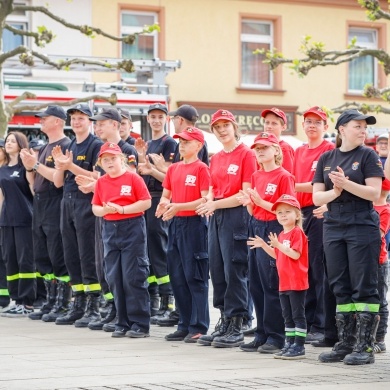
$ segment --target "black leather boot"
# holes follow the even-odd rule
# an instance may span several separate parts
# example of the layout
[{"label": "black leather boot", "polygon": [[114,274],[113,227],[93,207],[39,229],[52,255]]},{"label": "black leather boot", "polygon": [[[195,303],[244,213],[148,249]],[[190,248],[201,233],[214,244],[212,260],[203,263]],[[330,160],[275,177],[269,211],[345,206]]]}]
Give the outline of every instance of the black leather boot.
[{"label": "black leather boot", "polygon": [[230,321],[229,327],[227,331],[224,335],[214,338],[211,344],[212,346],[222,348],[226,348],[237,347],[244,343],[244,337],[243,333],[242,328],[243,317],[232,317]]},{"label": "black leather boot", "polygon": [[157,321],[165,318],[169,318],[170,313],[174,310],[174,299],[173,295],[162,295],[161,298],[160,304],[160,308],[158,312],[155,316],[151,317],[150,322],[152,324],[157,324]]},{"label": "black leather boot", "polygon": [[353,350],[350,354],[346,355],[343,361],[346,365],[359,365],[370,364],[375,362],[374,351],[374,344],[376,333],[378,326],[380,318],[379,314],[373,313],[361,312],[357,314],[357,334],[358,338],[357,343]]},{"label": "black leather boot", "polygon": [[227,331],[229,327],[230,321],[229,319],[225,318],[223,312],[221,312],[221,316],[215,327],[214,332],[213,332],[209,335],[204,335],[199,338],[197,342],[197,344],[205,346],[209,346],[213,343],[214,338],[223,336]]},{"label": "black leather boot", "polygon": [[39,311],[35,311],[31,313],[30,313],[28,317],[33,320],[41,320],[44,314],[48,314],[52,309],[55,304],[56,300],[57,286],[56,280],[44,280],[44,284],[46,291],[46,300],[44,304],[42,306]]},{"label": "black leather boot", "polygon": [[88,327],[88,324],[93,321],[100,321],[101,319],[99,310],[100,302],[100,295],[91,294],[87,294],[87,301],[85,313],[81,318],[75,321],[74,325],[78,328],[83,328]]},{"label": "black leather boot", "polygon": [[339,342],[336,343],[331,351],[322,353],[319,356],[319,361],[326,363],[331,362],[339,362],[343,360],[345,356],[351,353],[356,343],[356,317],[355,313],[337,313],[335,319],[336,317],[336,324],[338,332]]},{"label": "black leather boot", "polygon": [[61,317],[58,317],[55,322],[58,325],[73,325],[75,321],[83,317],[84,314],[86,309],[86,296],[83,292],[82,294],[75,295],[73,305],[72,307],[67,314]]},{"label": "black leather boot", "polygon": [[157,320],[157,325],[164,327],[172,327],[178,324],[179,323],[179,319],[180,317],[178,309],[177,308],[171,312],[168,317],[162,317]]},{"label": "black leather boot", "polygon": [[151,317],[155,316],[158,314],[160,307],[160,296],[157,294],[152,294],[154,295],[150,295],[150,313]]},{"label": "black leather boot", "polygon": [[44,314],[41,319],[45,322],[55,322],[57,318],[65,315],[69,310],[72,295],[72,291],[70,286],[68,282],[59,281],[57,284],[57,289],[56,300],[54,305],[52,309],[48,314]]},{"label": "black leather boot", "polygon": [[89,329],[94,330],[102,330],[104,325],[109,323],[116,318],[116,309],[114,301],[108,301],[106,305],[107,307],[106,316],[102,319],[94,321],[89,322],[88,327]]}]

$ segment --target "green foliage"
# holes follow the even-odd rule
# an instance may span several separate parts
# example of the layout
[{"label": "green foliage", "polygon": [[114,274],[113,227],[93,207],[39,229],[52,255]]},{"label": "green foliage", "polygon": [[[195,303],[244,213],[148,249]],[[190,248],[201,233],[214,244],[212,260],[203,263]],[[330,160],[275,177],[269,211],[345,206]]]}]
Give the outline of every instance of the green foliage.
[{"label": "green foliage", "polygon": [[80,25],[80,32],[87,36],[87,37],[94,38],[96,37],[93,30],[90,26],[86,25],[82,25],[81,27]]},{"label": "green foliage", "polygon": [[367,10],[366,13],[367,17],[370,21],[374,21],[379,20],[381,16],[379,11],[381,10],[380,5],[378,0],[358,0],[358,2],[361,6]]},{"label": "green foliage", "polygon": [[156,24],[155,22],[155,24],[147,26],[144,26],[144,28],[142,32],[143,33],[149,33],[149,34],[154,32],[155,31],[160,32],[160,27],[157,22]]},{"label": "green foliage", "polygon": [[38,26],[37,29],[38,37],[35,37],[35,43],[40,47],[45,47],[45,45],[51,43],[54,38],[56,37],[53,33],[53,32],[47,29],[46,26]]}]

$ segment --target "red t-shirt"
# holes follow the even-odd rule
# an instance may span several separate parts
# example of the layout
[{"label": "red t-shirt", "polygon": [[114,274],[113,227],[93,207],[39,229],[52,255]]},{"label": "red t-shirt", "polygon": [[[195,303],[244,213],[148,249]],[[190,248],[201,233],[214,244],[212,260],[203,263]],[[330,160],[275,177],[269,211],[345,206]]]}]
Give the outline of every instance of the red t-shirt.
[{"label": "red t-shirt", "polygon": [[[152,199],[143,179],[138,174],[131,172],[126,172],[118,177],[112,178],[107,174],[98,179],[95,188],[92,204],[102,206],[103,203],[112,202],[122,206],[126,206],[134,203],[140,200],[145,200]],[[111,221],[132,218],[145,214],[142,212],[138,213],[128,214],[121,214],[117,213],[113,214],[106,214],[103,218]]]},{"label": "red t-shirt", "polygon": [[[312,182],[316,169],[319,158],[327,151],[334,149],[335,145],[331,142],[324,140],[318,147],[314,148],[309,148],[308,144],[298,147],[295,151],[295,158],[292,172],[295,178],[295,183],[301,183]],[[297,199],[302,207],[312,206],[314,205],[312,197],[314,195],[311,193],[297,192],[296,195]]]},{"label": "red t-shirt", "polygon": [[241,144],[231,153],[227,153],[222,150],[213,156],[210,162],[211,184],[212,185],[215,199],[220,199],[227,198],[238,193],[242,188],[242,183],[245,182],[250,183],[252,174],[257,170],[257,164],[255,154],[248,146]]},{"label": "red t-shirt", "polygon": [[306,236],[300,227],[296,226],[295,228],[287,233],[281,232],[278,237],[278,241],[284,245],[300,253],[300,257],[296,260],[289,257],[279,250],[275,248],[276,256],[276,262],[279,278],[279,291],[298,291],[307,290],[309,286],[308,279],[308,268],[309,264],[308,259],[308,241]]},{"label": "red t-shirt", "polygon": [[[273,204],[282,194],[287,194],[295,196],[294,185],[294,179],[292,175],[282,167],[279,167],[269,172],[261,170],[256,171],[252,176],[251,181],[251,188],[256,189],[262,199]],[[267,221],[276,220],[276,214],[256,205],[253,205],[253,215],[257,220]]]},{"label": "red t-shirt", "polygon": [[288,143],[283,140],[279,140],[279,144],[282,151],[283,157],[282,167],[286,169],[287,171],[291,173],[293,168],[293,164],[295,159],[294,155],[295,155],[294,149]]},{"label": "red t-shirt", "polygon": [[[210,174],[208,166],[199,160],[196,160],[194,163],[186,164],[182,161],[173,164],[169,166],[167,173],[163,182],[163,187],[171,192],[171,199],[172,203],[188,203],[201,198],[201,191],[208,190],[210,186]],[[179,211],[175,216],[192,216],[197,215],[195,210]]]},{"label": "red t-shirt", "polygon": [[388,256],[388,252],[386,246],[386,241],[385,236],[388,232],[390,228],[390,204],[385,204],[387,205],[379,206],[375,206],[374,204],[374,209],[378,212],[380,219],[380,227],[381,233],[384,232],[384,234],[381,238],[381,249],[380,253],[379,264],[384,264],[387,260]]}]

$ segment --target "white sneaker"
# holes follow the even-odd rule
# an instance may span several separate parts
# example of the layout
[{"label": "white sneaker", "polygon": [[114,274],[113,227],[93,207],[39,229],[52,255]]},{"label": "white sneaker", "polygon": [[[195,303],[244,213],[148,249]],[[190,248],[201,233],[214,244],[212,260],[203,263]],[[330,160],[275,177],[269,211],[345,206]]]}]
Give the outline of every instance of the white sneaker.
[{"label": "white sneaker", "polygon": [[23,305],[17,305],[11,308],[10,308],[1,314],[2,317],[14,318],[25,317],[29,315],[30,313],[34,312],[34,309],[32,307],[31,309],[26,307]]}]

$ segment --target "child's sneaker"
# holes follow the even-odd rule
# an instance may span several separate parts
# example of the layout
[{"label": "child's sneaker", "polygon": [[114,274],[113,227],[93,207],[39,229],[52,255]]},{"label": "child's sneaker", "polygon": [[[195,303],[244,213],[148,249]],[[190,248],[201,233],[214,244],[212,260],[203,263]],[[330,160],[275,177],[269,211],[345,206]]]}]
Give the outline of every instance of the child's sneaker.
[{"label": "child's sneaker", "polygon": [[17,305],[2,313],[1,312],[1,316],[11,318],[15,318],[26,317],[33,312],[34,312],[34,309],[32,308],[27,308],[26,306],[22,305]]},{"label": "child's sneaker", "polygon": [[288,350],[286,353],[281,356],[281,359],[286,360],[291,360],[304,359],[305,357],[305,350],[304,346],[301,346],[294,343]]},{"label": "child's sneaker", "polygon": [[283,348],[278,352],[273,355],[275,359],[282,359],[282,357],[289,349],[293,344],[294,343],[288,342],[286,341]]},{"label": "child's sneaker", "polygon": [[376,353],[381,353],[386,351],[386,345],[384,341],[379,341],[381,342],[375,342],[374,345],[373,352]]}]

